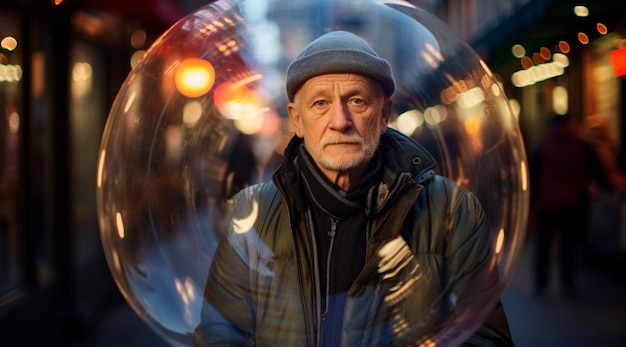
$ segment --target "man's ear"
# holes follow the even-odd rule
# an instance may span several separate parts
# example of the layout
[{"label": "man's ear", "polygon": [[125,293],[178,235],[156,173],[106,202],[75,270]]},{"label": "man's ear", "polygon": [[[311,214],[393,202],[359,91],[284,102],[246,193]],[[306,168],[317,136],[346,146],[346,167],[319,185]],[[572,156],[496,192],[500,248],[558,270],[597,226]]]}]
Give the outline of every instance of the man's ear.
[{"label": "man's ear", "polygon": [[387,98],[384,102],[383,109],[382,107],[381,128],[381,134],[385,132],[389,122],[391,115],[393,102],[391,98]]},{"label": "man's ear", "polygon": [[290,120],[295,130],[296,137],[297,136],[301,138],[303,137],[303,131],[301,123],[301,117],[299,112],[295,104],[295,103],[292,102],[287,105],[287,110],[289,117]]}]

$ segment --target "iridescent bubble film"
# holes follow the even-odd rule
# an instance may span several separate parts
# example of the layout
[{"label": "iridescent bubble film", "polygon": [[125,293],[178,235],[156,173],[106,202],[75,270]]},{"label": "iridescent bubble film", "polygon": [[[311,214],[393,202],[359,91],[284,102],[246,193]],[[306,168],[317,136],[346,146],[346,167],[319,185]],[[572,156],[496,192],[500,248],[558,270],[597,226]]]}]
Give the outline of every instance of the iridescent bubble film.
[{"label": "iridescent bubble film", "polygon": [[[508,285],[517,263],[524,239],[529,198],[526,159],[520,131],[499,82],[475,52],[446,25],[431,14],[402,1],[222,0],[211,3],[181,19],[155,42],[125,80],[110,111],[99,154],[97,199],[102,242],[111,271],[118,287],[135,312],[170,345],[189,346],[203,315],[218,314],[226,318],[257,311],[250,301],[234,299],[218,303],[211,302],[205,290],[212,267],[227,271],[253,265],[250,259],[234,256],[240,264],[214,262],[218,243],[227,230],[232,236],[221,241],[245,238],[246,245],[270,260],[274,255],[257,235],[253,225],[263,209],[253,200],[234,215],[225,215],[226,201],[243,188],[269,179],[281,161],[283,150],[293,134],[286,111],[285,74],[288,64],[308,42],[331,30],[346,30],[363,38],[392,65],[396,86],[391,127],[409,136],[427,148],[438,161],[438,171],[476,194],[485,211],[491,235],[488,263],[497,276],[478,280],[493,281],[485,289],[468,292],[452,280],[431,293],[429,300],[414,301],[411,291],[419,291],[424,279],[430,277],[416,261],[414,283],[385,297],[383,302],[403,303],[410,311],[408,321],[396,321],[393,313],[377,318],[397,340],[420,345],[459,344],[481,325]],[[287,289],[299,286],[296,273],[263,295],[279,300],[286,309],[302,308],[302,300]],[[379,250],[381,268],[393,270],[399,260],[415,257],[400,238]],[[273,278],[272,264],[257,260],[250,272],[228,274],[225,278]],[[265,326],[276,324],[277,335],[283,322],[263,316]],[[253,289],[242,286],[236,289],[244,293]],[[264,336],[252,336],[261,342]],[[291,325],[305,324],[296,320]]]}]

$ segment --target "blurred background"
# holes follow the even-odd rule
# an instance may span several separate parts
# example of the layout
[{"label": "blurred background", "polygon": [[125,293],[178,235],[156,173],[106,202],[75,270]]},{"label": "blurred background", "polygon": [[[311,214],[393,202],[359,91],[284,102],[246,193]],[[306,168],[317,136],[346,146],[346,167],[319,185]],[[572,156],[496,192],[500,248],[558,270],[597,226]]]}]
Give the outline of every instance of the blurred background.
[{"label": "blurred background", "polygon": [[[2,0],[0,7],[0,177],[0,344],[4,346],[157,346],[165,344],[131,311],[118,291],[107,266],[99,236],[95,190],[98,148],[111,104],[130,70],[149,46],[177,20],[211,1],[183,0]],[[602,186],[589,183],[589,225],[579,259],[581,271],[579,297],[567,300],[554,290],[545,301],[533,297],[533,254],[536,223],[531,212],[527,241],[515,277],[503,298],[514,337],[519,346],[626,346],[626,202],[621,175],[626,165],[626,83],[626,1],[605,0],[424,0],[411,2],[442,19],[479,54],[501,82],[517,118],[529,153],[545,138],[547,118],[553,114],[566,115],[609,162],[613,184]],[[308,0],[295,1],[290,11],[305,11]],[[365,13],[362,18],[348,18],[356,26],[369,19]]]}]

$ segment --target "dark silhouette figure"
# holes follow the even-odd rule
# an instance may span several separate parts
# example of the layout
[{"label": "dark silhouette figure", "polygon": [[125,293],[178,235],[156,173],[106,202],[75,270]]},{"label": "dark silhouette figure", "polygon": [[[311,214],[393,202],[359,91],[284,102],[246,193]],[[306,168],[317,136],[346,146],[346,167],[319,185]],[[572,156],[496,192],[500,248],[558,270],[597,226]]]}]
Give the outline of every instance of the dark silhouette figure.
[{"label": "dark silhouette figure", "polygon": [[223,198],[224,202],[238,192],[246,187],[258,182],[257,161],[252,148],[254,144],[252,135],[240,134],[233,146],[226,169],[223,184]]},{"label": "dark silhouette figure", "polygon": [[579,135],[566,116],[553,116],[549,121],[545,136],[536,149],[531,152],[529,165],[530,171],[532,202],[536,212],[535,295],[540,299],[545,299],[549,282],[549,275],[552,244],[559,239],[559,254],[558,261],[560,272],[560,284],[566,296],[574,298],[578,295],[576,280],[578,252],[583,243],[587,227],[588,193],[589,181],[593,180],[604,186],[607,181],[606,175],[591,145]]}]

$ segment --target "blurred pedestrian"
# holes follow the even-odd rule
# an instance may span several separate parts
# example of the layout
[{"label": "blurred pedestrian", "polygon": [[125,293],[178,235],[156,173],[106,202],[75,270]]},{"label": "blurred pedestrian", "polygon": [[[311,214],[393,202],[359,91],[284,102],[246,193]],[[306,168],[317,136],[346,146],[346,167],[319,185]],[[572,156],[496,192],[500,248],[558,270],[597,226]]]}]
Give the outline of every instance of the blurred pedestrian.
[{"label": "blurred pedestrian", "polygon": [[254,136],[243,134],[239,134],[233,145],[228,163],[225,171],[222,190],[223,204],[235,194],[245,188],[253,184],[258,182],[258,175],[257,160],[252,148],[254,147]]},{"label": "blurred pedestrian", "polygon": [[537,147],[530,154],[531,199],[536,213],[535,287],[535,294],[538,299],[546,298],[549,285],[550,263],[553,244],[558,238],[558,262],[560,273],[560,285],[565,295],[571,298],[577,297],[578,293],[576,279],[579,251],[586,232],[589,182],[593,180],[603,185],[607,185],[607,176],[590,143],[584,140],[571,123],[568,116],[553,115],[549,121],[545,135]]},{"label": "blurred pedestrian", "polygon": [[595,114],[585,118],[585,130],[584,134],[586,138],[592,145],[607,174],[611,188],[615,188],[619,192],[624,193],[626,190],[626,173],[619,168],[617,151],[611,137],[609,124],[599,115]]}]

